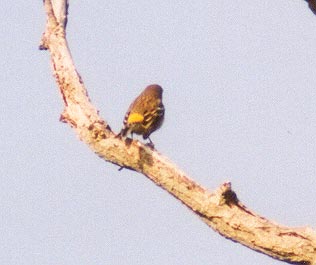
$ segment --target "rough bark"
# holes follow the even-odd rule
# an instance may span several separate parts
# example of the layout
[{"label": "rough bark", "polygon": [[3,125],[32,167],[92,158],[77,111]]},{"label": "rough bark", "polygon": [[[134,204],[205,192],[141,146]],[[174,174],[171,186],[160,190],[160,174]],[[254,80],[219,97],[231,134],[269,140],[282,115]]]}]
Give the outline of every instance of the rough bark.
[{"label": "rough bark", "polygon": [[86,143],[95,153],[106,161],[138,172],[144,175],[178,199],[203,220],[206,224],[225,237],[276,259],[295,264],[316,264],[316,232],[309,227],[288,227],[280,225],[256,214],[240,202],[231,187],[230,183],[225,183],[212,193],[192,180],[165,157],[157,151],[139,142],[130,139],[124,140],[117,138],[105,120],[100,117],[96,108],[92,105],[82,80],[73,63],[65,35],[67,16],[68,2],[61,0],[54,4],[49,0],[43,0],[47,18],[46,29],[41,39],[40,49],[50,51],[53,73],[64,102],[64,110],[60,119],[71,126],[82,141]]}]

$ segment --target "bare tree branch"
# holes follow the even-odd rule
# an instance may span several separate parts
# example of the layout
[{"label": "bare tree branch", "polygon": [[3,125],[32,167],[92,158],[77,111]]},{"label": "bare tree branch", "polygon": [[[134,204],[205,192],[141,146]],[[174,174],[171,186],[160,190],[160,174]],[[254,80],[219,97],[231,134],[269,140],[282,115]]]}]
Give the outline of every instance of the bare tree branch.
[{"label": "bare tree branch", "polygon": [[225,183],[212,193],[192,180],[164,156],[149,147],[131,139],[125,141],[115,137],[106,121],[99,117],[97,109],[92,105],[82,80],[73,63],[65,35],[65,27],[67,19],[67,12],[68,6],[65,0],[62,5],[58,0],[59,5],[52,4],[52,0],[43,0],[47,18],[46,29],[41,39],[40,49],[48,49],[50,53],[53,72],[64,102],[64,110],[61,116],[61,120],[67,123],[72,127],[83,142],[87,143],[94,152],[106,161],[141,173],[174,196],[201,218],[206,224],[225,237],[276,259],[295,264],[316,264],[316,232],[309,227],[295,228],[282,226],[256,214],[241,203],[232,189],[230,183]]}]

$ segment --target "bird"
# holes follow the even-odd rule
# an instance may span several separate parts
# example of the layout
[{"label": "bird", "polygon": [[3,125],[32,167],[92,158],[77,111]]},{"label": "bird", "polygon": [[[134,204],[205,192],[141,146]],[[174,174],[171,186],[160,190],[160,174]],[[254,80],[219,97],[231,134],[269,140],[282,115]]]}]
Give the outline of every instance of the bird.
[{"label": "bird", "polygon": [[308,2],[309,7],[316,16],[316,0],[306,0],[304,1]]},{"label": "bird", "polygon": [[146,87],[142,93],[132,102],[127,111],[124,118],[123,123],[123,127],[118,136],[122,137],[126,137],[130,132],[133,138],[133,133],[140,135],[142,135],[143,139],[148,139],[153,147],[153,144],[149,136],[155,131],[160,128],[163,123],[164,119],[165,110],[164,106],[162,102],[162,97],[163,91],[162,87],[156,84],[153,84]]}]

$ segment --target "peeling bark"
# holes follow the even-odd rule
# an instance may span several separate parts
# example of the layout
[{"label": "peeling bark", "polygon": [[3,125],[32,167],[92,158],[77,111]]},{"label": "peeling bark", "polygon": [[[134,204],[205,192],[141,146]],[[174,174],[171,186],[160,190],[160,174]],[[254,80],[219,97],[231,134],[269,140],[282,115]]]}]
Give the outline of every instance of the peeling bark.
[{"label": "peeling bark", "polygon": [[41,39],[40,49],[49,50],[51,57],[51,62],[54,76],[64,102],[64,110],[60,119],[71,126],[82,141],[86,143],[95,153],[106,161],[122,167],[137,171],[150,179],[156,184],[167,191],[191,210],[213,229],[225,237],[271,257],[283,261],[294,264],[316,264],[316,231],[306,227],[288,227],[280,225],[256,214],[240,202],[230,183],[225,183],[213,192],[208,191],[190,178],[159,152],[137,141],[129,139],[125,140],[116,137],[107,122],[100,117],[96,108],[92,105],[82,80],[73,63],[65,35],[68,6],[67,1],[58,0],[54,5],[51,0],[43,0],[47,18],[46,29]]}]

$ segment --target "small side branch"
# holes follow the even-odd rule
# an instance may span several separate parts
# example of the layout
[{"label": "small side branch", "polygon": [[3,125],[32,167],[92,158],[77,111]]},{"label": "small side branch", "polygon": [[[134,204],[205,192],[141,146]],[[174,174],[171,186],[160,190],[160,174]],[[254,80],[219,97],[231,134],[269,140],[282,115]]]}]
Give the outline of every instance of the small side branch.
[{"label": "small side branch", "polygon": [[116,137],[107,122],[98,115],[98,111],[91,103],[83,82],[74,65],[65,35],[65,29],[67,18],[68,2],[59,0],[57,5],[50,0],[45,0],[44,4],[47,20],[46,28],[39,48],[49,50],[51,57],[51,63],[54,76],[64,102],[64,110],[60,119],[71,126],[82,141],[86,143],[96,154],[105,160],[116,165],[134,170],[146,176],[179,200],[202,219],[206,224],[225,237],[276,259],[294,264],[315,264],[316,258],[316,232],[308,227],[294,228],[282,226],[256,214],[240,202],[236,194],[231,188],[230,183],[225,183],[212,193],[191,179],[164,156],[147,146],[137,141],[125,141]]}]

